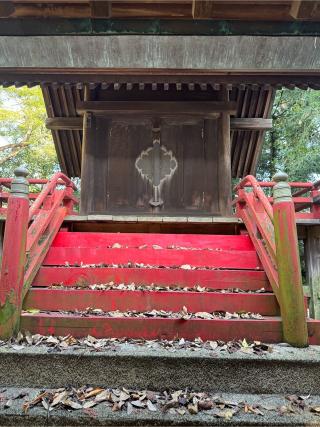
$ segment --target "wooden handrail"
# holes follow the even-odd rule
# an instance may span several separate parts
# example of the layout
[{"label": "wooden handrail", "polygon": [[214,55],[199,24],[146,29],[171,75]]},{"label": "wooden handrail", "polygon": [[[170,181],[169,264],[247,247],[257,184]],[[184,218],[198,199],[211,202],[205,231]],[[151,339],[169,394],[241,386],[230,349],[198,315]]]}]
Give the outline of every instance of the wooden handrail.
[{"label": "wooden handrail", "polygon": [[[280,306],[282,318],[284,339],[294,346],[303,347],[308,345],[308,338],[304,302],[297,237],[294,203],[291,194],[291,187],[285,174],[276,174],[272,183],[273,191],[273,206],[269,201],[255,177],[248,175],[235,188],[238,196],[235,200],[237,214],[243,221],[251,238]],[[252,192],[245,191],[246,187],[252,187]]]},{"label": "wooden handrail", "polygon": [[261,202],[263,207],[271,220],[273,215],[272,212],[272,208],[266,196],[260,186],[259,183],[254,176],[250,175],[248,175],[236,186],[236,190],[240,189],[244,189],[246,187],[250,187],[252,188],[254,193],[257,198]]},{"label": "wooden handrail", "polygon": [[[2,265],[0,283],[0,338],[5,339],[10,337],[18,331],[22,302],[50,247],[66,215],[73,213],[73,205],[78,202],[72,192],[77,189],[70,179],[60,172],[55,174],[45,185],[33,204],[29,208],[29,183],[33,180],[27,180],[28,172],[22,168],[15,170],[15,177],[11,182],[11,193],[8,199],[7,215],[3,249]],[[63,189],[58,189],[61,185]]]},{"label": "wooden handrail", "polygon": [[48,195],[55,189],[58,184],[60,180],[65,186],[69,187],[74,190],[76,190],[76,187],[68,177],[62,173],[58,172],[49,180],[42,190],[38,197],[33,204],[30,209],[29,216],[29,222],[41,206]]},{"label": "wooden handrail", "polygon": [[[320,180],[313,183],[311,182],[287,182],[291,189],[300,189],[297,191],[293,192],[292,197],[295,208],[295,212],[300,212],[298,216],[296,217],[303,219],[320,219]],[[255,177],[249,175],[242,180],[235,188],[235,190],[252,188],[256,195],[258,187],[263,192],[262,188],[269,188],[273,189],[276,183],[272,181],[270,182],[258,182]],[[273,197],[267,197],[268,201],[273,204]],[[237,201],[233,200],[233,205],[236,205]],[[307,210],[309,212],[301,212]]]},{"label": "wooden handrail", "polygon": [[[275,240],[273,228],[273,213],[271,205],[255,177],[249,175],[242,180],[236,187],[237,194],[237,198],[235,199],[237,216],[242,219],[252,240],[269,280],[276,297],[279,298],[279,288],[278,273],[276,267],[276,261]],[[244,190],[249,186],[254,190],[250,193]]]}]

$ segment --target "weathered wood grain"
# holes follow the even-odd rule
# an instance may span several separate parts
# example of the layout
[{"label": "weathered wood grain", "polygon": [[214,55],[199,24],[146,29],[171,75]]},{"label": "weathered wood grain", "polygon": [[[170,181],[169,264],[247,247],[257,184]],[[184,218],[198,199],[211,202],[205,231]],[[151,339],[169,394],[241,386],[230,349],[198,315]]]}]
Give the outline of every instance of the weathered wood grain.
[{"label": "weathered wood grain", "polygon": [[319,37],[292,37],[246,36],[151,36],[123,35],[119,36],[64,36],[62,44],[60,36],[14,37],[0,36],[0,67],[24,68],[29,67],[49,68],[53,69],[62,68],[72,68],[72,76],[74,80],[74,69],[82,69],[99,70],[125,69],[126,74],[131,70],[161,69],[165,70],[190,70],[221,71],[240,70],[247,73],[251,71],[270,72],[279,71],[300,72],[316,71],[320,69],[320,46]]}]

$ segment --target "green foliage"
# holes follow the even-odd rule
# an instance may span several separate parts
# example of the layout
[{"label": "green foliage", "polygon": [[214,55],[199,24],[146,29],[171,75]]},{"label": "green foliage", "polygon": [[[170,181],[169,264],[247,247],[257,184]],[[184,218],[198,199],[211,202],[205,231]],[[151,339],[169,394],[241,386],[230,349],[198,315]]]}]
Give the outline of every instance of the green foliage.
[{"label": "green foliage", "polygon": [[13,170],[18,166],[25,164],[30,172],[30,176],[37,178],[49,178],[59,167],[51,133],[45,126],[45,120],[47,116],[41,90],[39,87],[31,88],[24,87],[22,88],[0,88],[0,136],[1,140],[0,151],[0,176],[8,177],[12,177]]},{"label": "green foliage", "polygon": [[257,174],[260,179],[265,179],[269,180],[276,171],[282,170],[288,173],[290,181],[305,181],[318,179],[320,174],[320,91],[310,90],[305,91],[297,89],[291,91],[283,89],[277,92],[272,115],[274,129],[267,134]]}]

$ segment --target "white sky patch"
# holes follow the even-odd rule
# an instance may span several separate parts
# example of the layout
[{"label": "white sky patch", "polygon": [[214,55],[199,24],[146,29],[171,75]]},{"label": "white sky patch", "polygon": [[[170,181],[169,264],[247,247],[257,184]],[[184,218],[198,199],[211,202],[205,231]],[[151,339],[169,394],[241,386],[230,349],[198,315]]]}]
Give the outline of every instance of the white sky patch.
[{"label": "white sky patch", "polygon": [[4,137],[0,135],[0,147],[1,147],[9,143],[7,139]]}]

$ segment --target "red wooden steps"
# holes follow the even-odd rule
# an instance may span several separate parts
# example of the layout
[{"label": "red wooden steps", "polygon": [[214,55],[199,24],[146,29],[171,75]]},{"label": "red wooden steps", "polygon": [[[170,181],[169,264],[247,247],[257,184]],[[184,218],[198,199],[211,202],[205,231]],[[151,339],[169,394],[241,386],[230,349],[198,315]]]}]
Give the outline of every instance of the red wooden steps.
[{"label": "red wooden steps", "polygon": [[50,289],[41,288],[37,289],[31,289],[25,301],[24,306],[25,309],[40,309],[46,311],[60,311],[85,310],[89,307],[95,307],[107,311],[128,311],[135,310],[141,312],[154,310],[161,310],[179,312],[184,305],[190,313],[201,312],[226,311],[231,312],[251,312],[269,316],[279,315],[279,307],[273,294],[217,293],[208,292],[160,291],[143,291],[137,290],[133,291],[123,290],[99,290],[83,289],[79,290],[73,289]]},{"label": "red wooden steps", "polygon": [[263,288],[268,291],[272,291],[264,271],[238,270],[186,270],[182,269],[144,268],[90,268],[68,267],[61,267],[43,266],[39,271],[34,281],[33,286],[37,286],[46,287],[52,284],[60,284],[66,286],[85,285],[107,283],[112,281],[116,283],[134,283],[145,285],[154,283],[165,286],[172,285],[184,287],[192,287],[199,284],[202,286],[215,289],[240,288],[244,290],[257,290]]},{"label": "red wooden steps", "polygon": [[59,232],[52,244],[52,247],[67,247],[71,248],[78,247],[110,247],[117,243],[123,246],[127,246],[134,248],[146,245],[151,247],[153,245],[161,246],[165,249],[169,246],[187,247],[192,248],[231,250],[249,250],[254,251],[254,247],[250,238],[248,235],[209,235],[177,234],[174,235],[149,233],[98,233],[94,232],[90,233],[78,232]]},{"label": "red wooden steps", "polygon": [[[44,261],[24,302],[24,312],[21,319],[21,328],[33,333],[82,336],[143,338],[147,339],[164,338],[173,339],[178,337],[227,340],[243,338],[270,342],[282,341],[281,322],[278,304],[249,237],[245,235],[207,235],[116,233],[85,233],[59,232],[56,237]],[[146,317],[111,317],[107,312],[119,311],[124,312],[128,311],[145,312],[155,310],[163,310],[167,312],[180,312],[184,305],[189,313],[204,312],[252,312],[261,314],[263,319],[213,319],[207,320],[196,318],[186,320],[174,318]],[[111,282],[118,283],[144,285],[149,290],[92,290],[88,286],[94,284],[106,284]],[[159,291],[150,290],[152,285],[191,288],[197,285],[215,290],[226,289],[225,293],[217,292],[197,292],[191,289],[178,291],[163,290]],[[320,335],[318,323],[310,322],[308,330],[315,343]],[[82,316],[75,311],[84,311],[88,308],[101,309],[104,313],[96,317],[91,311]],[[229,292],[235,288],[250,291],[245,293]],[[64,285],[63,289],[49,287],[54,284]],[[257,293],[263,287],[267,293]]]},{"label": "red wooden steps", "polygon": [[[124,337],[128,338],[155,339],[171,339],[183,338],[192,340],[198,336],[205,340],[221,340],[226,341],[234,339],[240,339],[255,340],[273,343],[283,341],[281,319],[277,317],[272,317],[261,320],[242,319],[226,320],[222,319],[212,320],[193,319],[189,320],[152,318],[116,318],[96,316],[83,317],[75,315],[53,313],[49,314],[41,313],[36,315],[24,313],[21,318],[21,328],[32,333],[48,334],[65,336],[71,334],[75,337],[83,337],[91,335],[97,338],[110,337],[120,338]],[[319,321],[309,320],[308,325],[310,344],[320,344],[320,334]]]},{"label": "red wooden steps", "polygon": [[51,247],[42,265],[50,266],[55,265],[64,265],[67,263],[71,265],[90,264],[105,264],[109,265],[114,264],[122,264],[135,263],[156,266],[163,266],[174,267],[188,264],[197,267],[205,267],[225,269],[261,269],[261,265],[258,259],[257,254],[253,251],[233,251],[229,250],[209,251],[176,250],[164,249],[159,250],[151,249],[122,249],[86,247],[78,247],[74,248],[66,247]]}]

